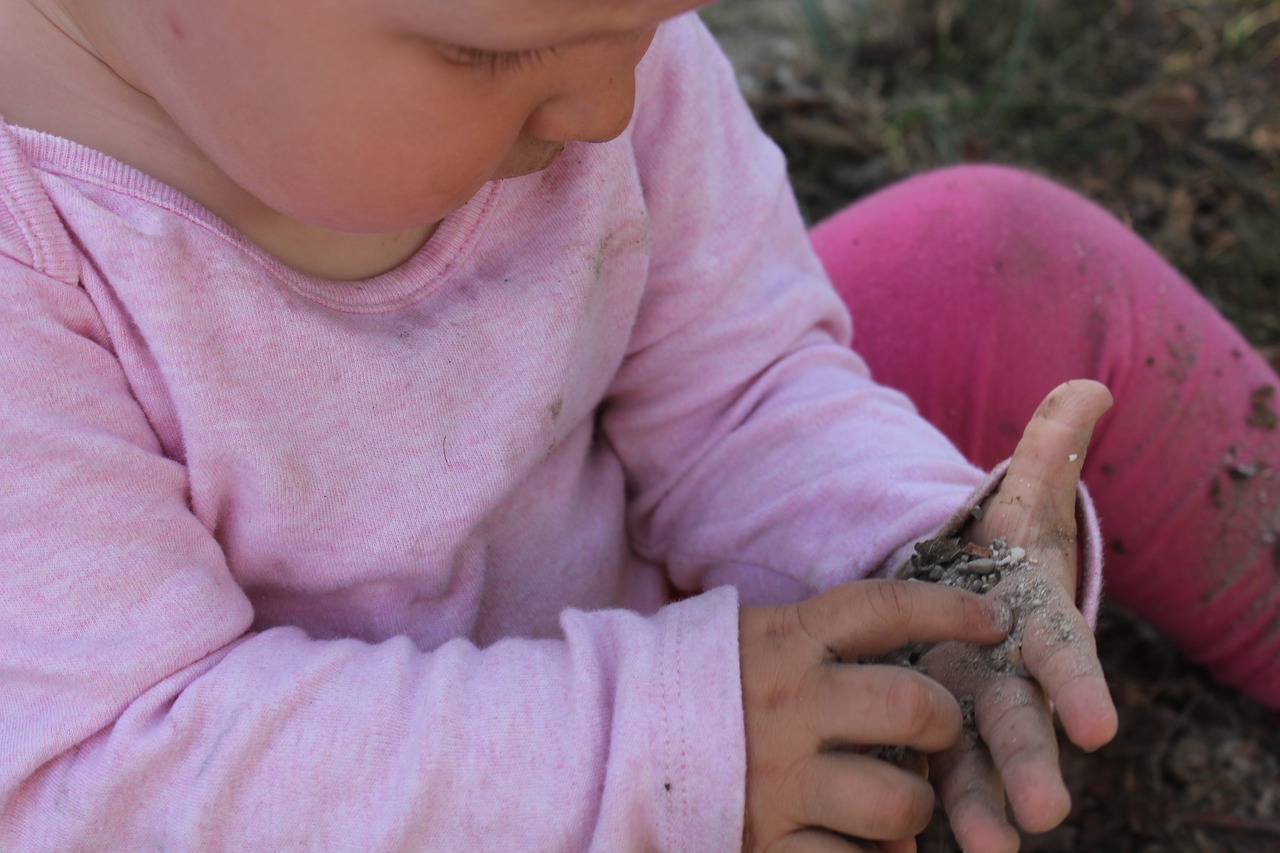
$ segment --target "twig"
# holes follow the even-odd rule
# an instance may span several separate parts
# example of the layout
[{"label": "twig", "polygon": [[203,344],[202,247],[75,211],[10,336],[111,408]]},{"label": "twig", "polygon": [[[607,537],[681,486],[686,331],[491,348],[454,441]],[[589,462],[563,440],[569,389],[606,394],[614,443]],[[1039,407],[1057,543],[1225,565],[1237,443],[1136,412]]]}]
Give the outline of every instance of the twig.
[{"label": "twig", "polygon": [[825,13],[815,0],[802,0],[800,5],[809,28],[817,51],[825,59],[833,59],[835,54],[833,42],[831,36],[831,29]]},{"label": "twig", "polygon": [[1018,19],[1013,32],[1009,52],[1007,56],[1003,89],[1006,94],[1012,91],[1021,74],[1023,64],[1037,20],[1040,0],[1023,0]]},{"label": "twig", "polygon": [[1243,816],[1226,813],[1212,813],[1194,812],[1182,815],[1177,819],[1184,824],[1267,835],[1280,838],[1280,820]]}]

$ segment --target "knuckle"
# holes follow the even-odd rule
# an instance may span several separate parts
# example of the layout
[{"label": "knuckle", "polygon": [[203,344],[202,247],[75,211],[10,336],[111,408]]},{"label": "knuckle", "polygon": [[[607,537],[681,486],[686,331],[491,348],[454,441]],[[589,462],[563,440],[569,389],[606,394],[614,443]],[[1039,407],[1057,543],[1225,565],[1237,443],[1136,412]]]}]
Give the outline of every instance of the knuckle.
[{"label": "knuckle", "polygon": [[1082,679],[1102,678],[1104,673],[1097,652],[1096,640],[1084,617],[1072,605],[1067,609],[1047,609],[1036,614],[1029,623],[1021,650],[1023,661],[1047,694],[1052,698],[1069,685]]},{"label": "knuckle", "polygon": [[[999,681],[998,701],[983,701],[986,728],[996,731],[1015,728],[1019,719],[1035,713],[1047,713],[1047,707],[1042,692],[1036,683],[1024,677],[1012,677]],[[983,695],[993,692],[989,685]]]},{"label": "knuckle", "polygon": [[1036,673],[1044,691],[1052,698],[1067,686],[1083,679],[1103,677],[1103,671],[1095,653],[1072,647],[1057,647],[1042,652],[1038,650],[1030,650],[1024,647],[1024,659],[1031,670]]},{"label": "knuckle", "polygon": [[779,642],[789,637],[797,627],[803,628],[803,623],[800,617],[799,607],[795,605],[787,605],[770,608],[765,626],[765,637],[770,641]]},{"label": "knuckle", "polygon": [[814,711],[825,707],[829,700],[830,687],[820,671],[812,668],[804,671],[798,677],[795,690],[797,703],[805,710]]},{"label": "knuckle", "polygon": [[825,648],[819,637],[821,632],[813,630],[815,623],[822,624],[822,614],[817,610],[820,606],[818,599],[812,599],[807,601],[780,608],[785,611],[788,624],[791,631],[797,631],[809,643]]},{"label": "knuckle", "polygon": [[772,714],[776,713],[789,706],[792,701],[792,691],[789,685],[780,678],[773,678],[753,696],[754,704]]},{"label": "knuckle", "polygon": [[1051,746],[1045,738],[1024,737],[1013,743],[1005,744],[1001,755],[997,762],[1003,775],[1007,776],[1014,775],[1018,767],[1034,767],[1040,764],[1056,764],[1057,753],[1056,746]]},{"label": "knuckle", "polygon": [[[799,763],[789,757],[785,759],[775,754],[769,754],[756,760],[750,770],[751,778],[748,787],[753,801],[768,803],[772,812],[790,812],[799,798],[804,775],[799,770]],[[787,814],[788,820],[795,815]]]},{"label": "knuckle", "polygon": [[[891,718],[899,721],[905,736],[913,741],[930,733],[935,728],[938,715],[938,703],[932,693],[915,678],[899,677],[892,681],[886,695],[886,710]],[[901,673],[906,677],[910,673]]]},{"label": "knuckle", "polygon": [[798,712],[794,717],[798,736],[804,738],[806,744],[815,748],[827,741],[831,735],[829,722],[825,719],[827,709],[831,706],[830,695],[830,686],[822,674],[814,670],[809,670],[797,680],[794,696],[795,706]]},{"label": "knuckle", "polygon": [[868,591],[874,597],[877,610],[890,624],[906,624],[910,622],[913,612],[913,603],[903,583],[892,581],[876,581],[874,587]]},{"label": "knuckle", "polygon": [[786,782],[785,790],[793,791],[794,800],[789,818],[794,823],[801,826],[812,823],[824,812],[824,793],[814,778],[814,774],[808,771],[804,762],[795,762],[784,771]]}]

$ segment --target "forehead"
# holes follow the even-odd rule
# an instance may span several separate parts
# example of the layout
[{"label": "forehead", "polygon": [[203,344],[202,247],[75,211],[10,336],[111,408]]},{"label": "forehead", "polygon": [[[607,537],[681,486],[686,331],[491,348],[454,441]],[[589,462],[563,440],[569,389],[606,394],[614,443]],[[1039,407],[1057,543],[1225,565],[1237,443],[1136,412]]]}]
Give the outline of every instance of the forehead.
[{"label": "forehead", "polygon": [[708,4],[712,0],[347,0],[367,9],[376,9],[394,23],[421,32],[441,41],[493,49],[515,49],[563,45],[580,41],[642,30],[676,15]]}]

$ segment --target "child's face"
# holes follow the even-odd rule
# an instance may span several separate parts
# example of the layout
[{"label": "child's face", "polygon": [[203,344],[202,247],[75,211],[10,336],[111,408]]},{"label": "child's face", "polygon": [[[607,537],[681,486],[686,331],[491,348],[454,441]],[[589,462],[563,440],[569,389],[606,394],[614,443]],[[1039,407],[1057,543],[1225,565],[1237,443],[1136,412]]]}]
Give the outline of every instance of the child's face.
[{"label": "child's face", "polygon": [[[546,167],[568,140],[605,141],[619,134],[629,122],[634,102],[634,71],[652,39],[653,27],[598,29],[565,42],[524,44],[514,53],[486,53],[486,47],[522,45],[515,37],[461,44],[440,41],[423,9],[447,8],[446,0],[119,0],[96,20],[118,55],[103,51],[105,60],[132,84],[153,97],[193,143],[228,177],[270,208],[311,225],[354,233],[397,232],[438,222],[466,201],[488,180],[525,174]],[[537,0],[509,0],[518,9]],[[456,0],[466,7],[477,0]]]}]

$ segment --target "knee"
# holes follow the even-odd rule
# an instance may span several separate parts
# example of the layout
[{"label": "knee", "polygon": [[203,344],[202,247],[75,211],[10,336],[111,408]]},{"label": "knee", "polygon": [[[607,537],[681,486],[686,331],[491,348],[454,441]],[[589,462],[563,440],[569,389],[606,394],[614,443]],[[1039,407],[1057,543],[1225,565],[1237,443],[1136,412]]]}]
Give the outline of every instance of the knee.
[{"label": "knee", "polygon": [[1050,241],[1059,235],[1073,231],[1088,223],[1086,230],[1093,230],[1093,221],[1098,215],[1107,216],[1092,203],[1065,187],[1035,173],[1012,167],[993,165],[963,165],[944,168],[922,174],[905,182],[901,187],[915,196],[914,204],[933,218],[947,222],[946,230],[957,235],[983,235],[992,248],[1007,245],[1034,244]]},{"label": "knee", "polygon": [[1058,285],[1071,290],[1096,277],[1100,264],[1113,262],[1117,250],[1126,251],[1135,241],[1126,227],[1104,210],[1068,188],[1036,174],[1011,167],[987,165],[963,165],[929,172],[907,181],[902,188],[914,196],[912,204],[923,215],[920,239],[945,251],[955,266],[1002,290],[1027,288],[1042,293]]},{"label": "knee", "polygon": [[1033,173],[1011,167],[988,165],[961,165],[926,172],[889,187],[841,212],[813,229],[814,244],[826,258],[860,254],[869,244],[918,263],[939,263],[955,271],[987,272],[994,270],[1011,283],[1037,279],[1044,269],[1072,261],[1072,255],[1088,254],[1088,245],[1112,229],[1127,230],[1116,220],[1071,190]]},{"label": "knee", "polygon": [[921,299],[963,301],[987,311],[1012,311],[1021,316],[1065,317],[1076,311],[1099,316],[1108,305],[1128,306],[1132,291],[1166,287],[1167,269],[1156,255],[1119,220],[1074,191],[1034,173],[1006,166],[964,165],[929,171],[889,187],[847,208],[814,230],[813,243],[840,291],[852,306],[864,292],[890,294],[900,301],[906,292],[921,294]]}]

